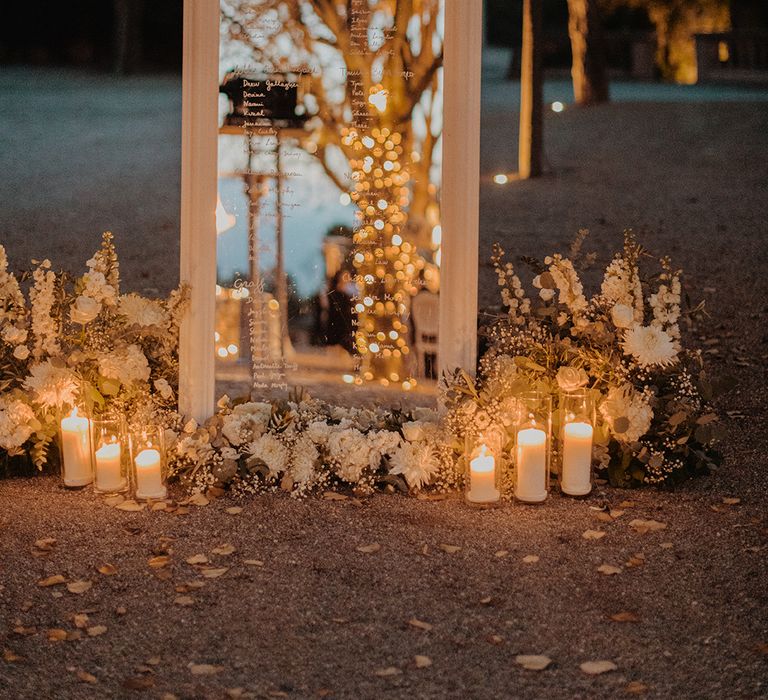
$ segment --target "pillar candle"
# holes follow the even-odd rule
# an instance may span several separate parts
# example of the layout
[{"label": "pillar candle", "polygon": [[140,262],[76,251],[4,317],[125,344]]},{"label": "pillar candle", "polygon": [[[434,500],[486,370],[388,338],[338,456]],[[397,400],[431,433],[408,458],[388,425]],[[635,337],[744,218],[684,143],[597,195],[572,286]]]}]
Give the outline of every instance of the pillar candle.
[{"label": "pillar candle", "polygon": [[470,463],[470,488],[466,498],[470,501],[477,503],[486,503],[495,502],[500,499],[500,493],[496,486],[496,473],[495,460],[493,454],[488,454],[486,444],[481,444],[480,452]]},{"label": "pillar candle", "polygon": [[160,452],[156,449],[148,448],[139,452],[135,458],[134,462],[136,470],[136,497],[144,499],[150,498],[157,499],[161,499],[165,498],[167,494],[167,490],[162,480],[161,465],[161,457]]},{"label": "pillar candle", "polygon": [[95,467],[96,471],[95,480],[95,485],[98,490],[103,491],[120,491],[125,487],[126,482],[121,472],[121,466],[122,448],[119,442],[113,443],[104,443],[95,453]]},{"label": "pillar candle", "polygon": [[62,466],[64,485],[71,487],[79,487],[92,483],[93,477],[91,459],[90,432],[90,421],[87,417],[79,416],[75,407],[71,414],[61,420]]},{"label": "pillar candle", "polygon": [[528,428],[518,431],[517,438],[516,482],[515,494],[518,499],[527,502],[543,502],[547,496],[547,474],[546,463],[547,437],[545,432],[537,428]]},{"label": "pillar candle", "polygon": [[593,427],[587,422],[573,422],[565,424],[563,431],[563,454],[561,484],[562,491],[567,494],[576,496],[587,495],[591,490],[591,468],[593,433]]}]

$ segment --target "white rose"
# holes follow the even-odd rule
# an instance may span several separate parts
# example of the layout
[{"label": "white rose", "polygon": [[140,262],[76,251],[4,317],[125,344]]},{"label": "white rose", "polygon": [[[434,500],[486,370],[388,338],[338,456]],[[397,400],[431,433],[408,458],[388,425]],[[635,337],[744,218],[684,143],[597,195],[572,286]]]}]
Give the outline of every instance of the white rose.
[{"label": "white rose", "polygon": [[539,291],[539,295],[542,300],[546,302],[552,300],[555,295],[555,290],[546,288]]},{"label": "white rose", "polygon": [[101,309],[101,304],[94,299],[86,296],[79,295],[70,309],[70,317],[73,322],[83,325],[87,324],[97,316]]},{"label": "white rose", "polygon": [[173,390],[165,378],[160,378],[154,381],[154,385],[155,389],[159,392],[162,398],[169,400],[173,397]]},{"label": "white rose", "polygon": [[421,421],[409,421],[402,424],[402,432],[406,441],[413,442],[421,441],[424,437],[424,429]]},{"label": "white rose", "polygon": [[28,334],[26,330],[15,327],[17,326],[9,325],[3,332],[2,336],[4,341],[11,345],[18,345],[25,342]]},{"label": "white rose", "polygon": [[24,360],[28,358],[30,354],[29,348],[25,345],[18,345],[14,350],[13,355],[16,359],[20,360]]},{"label": "white rose", "polygon": [[611,310],[611,317],[613,322],[617,328],[628,328],[634,323],[634,312],[632,308],[623,304],[615,304]]},{"label": "white rose", "polygon": [[586,372],[580,368],[578,369],[571,367],[564,366],[559,368],[556,378],[559,387],[562,391],[567,392],[574,391],[588,384],[589,378]]}]

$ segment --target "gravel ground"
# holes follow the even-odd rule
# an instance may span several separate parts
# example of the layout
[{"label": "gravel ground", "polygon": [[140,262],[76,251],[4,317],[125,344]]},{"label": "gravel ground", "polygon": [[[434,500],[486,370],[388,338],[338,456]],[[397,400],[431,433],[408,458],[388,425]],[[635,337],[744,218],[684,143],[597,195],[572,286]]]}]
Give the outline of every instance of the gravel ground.
[{"label": "gravel ground", "polygon": [[[720,401],[730,433],[724,470],[670,493],[603,490],[583,502],[553,497],[542,507],[511,505],[492,511],[472,511],[456,499],[436,502],[381,496],[359,502],[266,497],[243,503],[243,513],[230,515],[231,500],[181,513],[116,511],[91,495],[64,492],[52,478],[0,482],[0,646],[7,650],[0,664],[0,698],[131,697],[147,684],[146,697],[218,698],[237,688],[255,697],[573,698],[641,695],[663,698],[768,697],[766,458],[766,242],[768,117],[760,103],[622,103],[547,116],[547,176],[498,188],[489,181],[493,172],[515,170],[514,118],[494,108],[484,113],[482,258],[498,239],[514,254],[539,254],[563,248],[579,227],[591,228],[594,248],[615,249],[625,226],[635,227],[651,250],[670,253],[687,270],[692,296],[706,298],[712,318],[696,332],[716,373],[735,375],[741,386]],[[146,222],[120,241],[129,285],[144,290],[155,274],[170,285],[164,265],[172,250],[175,133],[158,127],[157,116],[177,107],[173,83],[134,82],[144,100],[128,100],[143,131],[85,132],[62,121],[70,148],[91,159],[108,151],[125,162],[117,189],[106,157],[78,196],[95,218],[61,217],[52,238],[44,201],[64,202],[53,161],[40,189],[37,173],[18,183],[0,178],[0,235],[18,263],[43,254],[82,265],[82,233],[125,220]],[[0,166],[22,157],[22,149],[37,149],[20,112],[0,106]],[[106,633],[71,641],[47,641],[51,628],[74,632],[77,612],[89,615],[84,628],[106,626]],[[36,582],[53,574],[94,582],[81,596],[59,586],[40,588]],[[185,559],[199,553],[229,568],[220,578],[206,578]],[[514,662],[517,654],[546,654],[553,662],[545,671],[526,671]],[[618,669],[594,678],[579,670],[581,662],[612,660]],[[481,274],[481,302],[495,304],[495,284],[487,264]],[[637,517],[667,523],[663,531],[639,534],[628,524]],[[146,193],[146,176],[165,172],[168,188]],[[46,536],[57,540],[47,556],[33,556],[33,543]],[[625,513],[607,523],[592,509],[606,504]],[[147,563],[170,548],[169,565],[155,569]],[[189,664],[212,664],[214,675],[194,675]],[[119,190],[114,217],[99,205]],[[609,617],[631,611],[639,622],[615,622]],[[581,537],[588,528],[607,532],[597,541]],[[597,572],[602,563],[621,568],[615,576]],[[223,543],[236,547],[229,556],[211,553]],[[430,657],[432,666],[417,669],[415,655]],[[117,570],[111,577],[95,570],[108,562]],[[433,626],[425,631],[408,623],[414,618]],[[356,548],[376,543],[380,551],[361,553]],[[173,603],[179,595],[193,599],[190,607]],[[94,684],[78,678],[78,670],[94,675]],[[462,548],[452,553],[439,548],[442,543]],[[122,138],[142,145],[133,153]],[[29,121],[44,118],[31,109]]]}]

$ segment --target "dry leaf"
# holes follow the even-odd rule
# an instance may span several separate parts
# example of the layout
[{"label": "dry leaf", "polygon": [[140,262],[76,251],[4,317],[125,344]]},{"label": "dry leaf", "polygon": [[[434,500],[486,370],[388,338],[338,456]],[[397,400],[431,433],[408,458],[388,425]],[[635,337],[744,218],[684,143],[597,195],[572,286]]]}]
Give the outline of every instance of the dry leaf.
[{"label": "dry leaf", "polygon": [[193,664],[189,664],[189,668],[192,674],[197,676],[206,675],[214,675],[222,671],[224,667],[210,664],[195,664],[191,663]]},{"label": "dry leaf", "polygon": [[166,567],[170,563],[171,559],[169,555],[160,555],[152,557],[148,561],[148,565],[152,568],[156,569]]},{"label": "dry leaf", "polygon": [[522,559],[523,563],[524,563],[528,564],[537,563],[540,559],[538,555],[527,555]]},{"label": "dry leaf", "polygon": [[427,622],[422,621],[415,618],[411,618],[407,623],[413,627],[414,627],[424,631],[430,631],[433,627],[433,625]]},{"label": "dry leaf", "polygon": [[4,648],[3,651],[2,657],[5,662],[12,663],[23,661],[23,657],[17,654],[9,648]]},{"label": "dry leaf", "polygon": [[82,630],[76,629],[67,633],[67,641],[76,641],[82,639]]},{"label": "dry leaf", "polygon": [[504,642],[504,638],[501,636],[496,634],[492,634],[487,637],[487,641],[492,644],[496,645],[500,645]]},{"label": "dry leaf", "polygon": [[67,639],[67,631],[63,629],[57,628],[47,629],[47,640],[54,642],[63,641]]},{"label": "dry leaf", "polygon": [[83,613],[78,613],[80,614],[75,614],[73,618],[73,622],[76,628],[81,629],[86,628],[89,618],[88,614]]},{"label": "dry leaf", "polygon": [[357,551],[363,553],[375,553],[381,550],[381,545],[377,543],[375,543],[368,545],[355,547]]},{"label": "dry leaf", "polygon": [[182,606],[189,606],[193,605],[195,601],[192,597],[181,595],[183,596],[178,596],[173,600],[174,604]]},{"label": "dry leaf", "polygon": [[645,556],[640,553],[634,555],[624,564],[628,568],[635,568],[644,565],[645,561]]},{"label": "dry leaf", "polygon": [[31,609],[34,605],[35,604],[31,601],[27,600],[22,603],[20,607],[21,611],[25,612]]},{"label": "dry leaf", "polygon": [[103,625],[97,625],[86,629],[88,636],[93,637],[99,636],[107,632],[107,627]]},{"label": "dry leaf", "polygon": [[492,598],[491,596],[487,596],[485,597],[480,599],[480,603],[483,605],[488,605],[492,602]]},{"label": "dry leaf", "polygon": [[93,675],[83,670],[78,670],[76,674],[79,680],[86,683],[93,684],[97,683],[97,678]]},{"label": "dry leaf", "polygon": [[201,575],[207,578],[217,578],[225,574],[229,569],[228,567],[223,567],[221,568],[201,568],[199,571]]},{"label": "dry leaf", "polygon": [[722,499],[723,504],[728,505],[737,505],[741,503],[741,498],[735,497],[726,497]]},{"label": "dry leaf", "polygon": [[264,566],[264,562],[260,560],[252,559],[248,559],[243,561],[244,564],[250,566],[255,566],[260,567]]},{"label": "dry leaf", "polygon": [[152,676],[139,676],[126,679],[121,683],[123,687],[130,690],[146,690],[155,686],[155,682]]},{"label": "dry leaf", "polygon": [[498,558],[503,558],[507,556],[508,556],[509,552],[508,550],[500,550],[496,552],[495,552],[494,556]]},{"label": "dry leaf", "polygon": [[239,514],[243,512],[243,508],[238,506],[234,506],[232,507],[228,507],[225,511],[226,513],[231,515],[235,515]]},{"label": "dry leaf", "polygon": [[670,542],[664,542],[660,544],[660,547],[666,549],[671,549],[674,547],[674,543]]},{"label": "dry leaf", "polygon": [[447,544],[440,544],[439,547],[445,552],[451,554],[455,553],[461,550],[460,546],[451,545]]},{"label": "dry leaf", "polygon": [[107,563],[98,568],[97,571],[101,574],[107,576],[111,576],[116,574],[117,570],[115,566],[111,564]]},{"label": "dry leaf", "polygon": [[608,660],[599,660],[597,661],[588,661],[581,664],[580,669],[585,673],[589,675],[598,675],[618,669],[617,665],[613,662]]},{"label": "dry leaf", "polygon": [[432,661],[430,657],[423,655],[417,655],[414,657],[416,668],[421,669],[429,667],[432,665]]},{"label": "dry leaf", "polygon": [[616,575],[621,573],[622,569],[618,567],[611,565],[607,564],[603,564],[598,567],[597,571],[605,575]]},{"label": "dry leaf", "polygon": [[519,655],[514,658],[517,664],[528,670],[539,671],[546,669],[553,661],[548,657],[543,655]]},{"label": "dry leaf", "polygon": [[226,556],[230,555],[236,551],[235,547],[230,544],[224,544],[213,549],[212,553],[217,555]]},{"label": "dry leaf", "polygon": [[67,584],[67,589],[70,593],[75,594],[81,594],[91,589],[93,584],[89,581],[85,580],[80,580]]},{"label": "dry leaf", "polygon": [[163,511],[168,510],[169,504],[164,501],[160,501],[152,503],[151,508],[153,512],[159,511]]},{"label": "dry leaf", "polygon": [[323,499],[335,501],[348,500],[348,496],[346,495],[331,491],[325,491],[323,494]]},{"label": "dry leaf", "polygon": [[624,515],[625,511],[620,509],[612,509],[608,512],[612,519],[617,519]]},{"label": "dry leaf", "polygon": [[632,681],[624,689],[625,693],[637,695],[644,694],[649,688],[647,685],[639,681]]},{"label": "dry leaf", "polygon": [[634,501],[628,500],[627,500],[620,502],[618,507],[623,509],[635,507],[636,503]]},{"label": "dry leaf", "polygon": [[117,606],[115,609],[115,614],[119,616],[125,615],[127,613],[127,609],[123,606]]},{"label": "dry leaf", "polygon": [[147,505],[144,503],[138,503],[133,500],[129,500],[118,503],[115,508],[123,511],[136,512],[143,511]]},{"label": "dry leaf", "polygon": [[199,492],[192,495],[185,503],[202,507],[203,506],[207,506],[210,502],[206,495],[200,492]]},{"label": "dry leaf", "polygon": [[186,559],[186,563],[192,565],[205,564],[209,561],[207,556],[203,554],[196,554]]},{"label": "dry leaf", "polygon": [[67,581],[66,580],[63,575],[57,574],[48,577],[37,582],[37,585],[41,587],[48,587],[63,584]]},{"label": "dry leaf", "polygon": [[391,666],[385,668],[379,669],[375,671],[375,675],[379,677],[390,677],[402,674],[402,671],[396,667]]},{"label": "dry leaf", "polygon": [[598,520],[602,522],[613,522],[613,519],[609,513],[603,511],[599,511],[594,513],[594,517]]},{"label": "dry leaf", "polygon": [[610,615],[610,619],[614,621],[623,623],[632,622],[632,623],[640,621],[640,617],[636,614],[630,611],[623,611],[618,613]]},{"label": "dry leaf", "polygon": [[35,627],[26,627],[19,625],[13,628],[14,633],[21,636],[27,636],[35,634],[37,630]]},{"label": "dry leaf", "polygon": [[666,529],[667,524],[654,520],[633,519],[628,525],[640,534],[644,534],[650,532],[660,531]]},{"label": "dry leaf", "polygon": [[44,554],[50,552],[56,544],[56,539],[52,538],[42,538],[35,541],[34,548],[38,552],[32,552],[38,554]]},{"label": "dry leaf", "polygon": [[600,539],[606,535],[607,533],[604,531],[588,529],[589,530],[584,531],[582,535],[583,538],[589,540],[595,540]]}]

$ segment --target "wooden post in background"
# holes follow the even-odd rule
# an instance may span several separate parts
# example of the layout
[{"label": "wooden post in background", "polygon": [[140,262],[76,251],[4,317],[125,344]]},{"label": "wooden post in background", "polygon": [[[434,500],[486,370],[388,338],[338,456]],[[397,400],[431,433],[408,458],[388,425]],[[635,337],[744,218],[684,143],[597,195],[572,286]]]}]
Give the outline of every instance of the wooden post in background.
[{"label": "wooden post in background", "polygon": [[215,372],[214,339],[216,267],[216,211],[218,170],[217,158],[218,136],[219,40],[220,7],[219,0],[184,0],[182,127],[180,280],[191,287],[191,305],[182,323],[179,354],[179,405],[181,414],[202,421],[211,416],[214,408]]},{"label": "wooden post in background", "polygon": [[479,222],[480,128],[483,0],[446,0],[444,29],[443,112],[441,210],[442,248],[439,330],[439,372],[460,367],[474,375],[477,359],[477,319]]},{"label": "wooden post in background", "polygon": [[521,93],[519,139],[519,178],[524,179],[540,176],[542,172],[543,93],[542,58],[541,44],[542,40],[542,0],[523,0],[521,75]]}]

